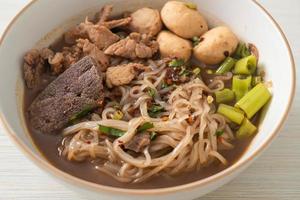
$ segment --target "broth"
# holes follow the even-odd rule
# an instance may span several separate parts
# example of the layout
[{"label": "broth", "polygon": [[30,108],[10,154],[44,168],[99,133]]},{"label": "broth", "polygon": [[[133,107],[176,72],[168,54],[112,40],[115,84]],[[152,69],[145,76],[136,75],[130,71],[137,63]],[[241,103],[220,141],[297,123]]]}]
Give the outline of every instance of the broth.
[{"label": "broth", "polygon": [[[89,163],[90,161],[80,163],[66,160],[68,159],[59,155],[58,149],[61,144],[63,137],[58,133],[54,135],[44,134],[34,130],[30,125],[26,110],[38,93],[44,89],[54,78],[50,76],[46,76],[44,79],[44,83],[40,87],[33,90],[25,89],[25,104],[24,111],[28,128],[32,139],[38,149],[50,163],[59,169],[74,176],[85,180],[91,182],[104,185],[123,188],[140,189],[148,189],[161,188],[181,185],[202,179],[203,179],[218,173],[234,164],[244,153],[251,142],[252,138],[246,139],[241,141],[239,140],[234,141],[235,148],[232,150],[219,151],[228,161],[228,165],[224,166],[218,163],[215,163],[206,168],[202,168],[199,172],[194,171],[171,177],[164,177],[160,176],[154,177],[142,183],[134,184],[121,183],[107,175],[94,169],[94,166]],[[255,124],[257,124],[259,117],[255,117]]]}]

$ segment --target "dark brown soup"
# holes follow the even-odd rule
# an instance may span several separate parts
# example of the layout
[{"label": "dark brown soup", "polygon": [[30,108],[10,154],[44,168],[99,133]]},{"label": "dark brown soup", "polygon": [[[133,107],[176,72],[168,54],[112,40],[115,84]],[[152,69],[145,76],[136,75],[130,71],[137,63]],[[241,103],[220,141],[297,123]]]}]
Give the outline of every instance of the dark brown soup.
[{"label": "dark brown soup", "polygon": [[[209,177],[229,167],[237,161],[247,149],[252,138],[242,140],[237,140],[233,143],[236,147],[232,150],[219,151],[227,160],[229,164],[226,166],[216,163],[200,170],[201,171],[195,171],[172,177],[164,177],[160,176],[154,177],[142,183],[135,184],[121,183],[101,172],[95,170],[93,165],[91,165],[88,161],[80,163],[76,162],[71,162],[60,156],[58,148],[60,148],[63,137],[58,133],[55,135],[44,134],[33,130],[28,120],[26,109],[37,95],[47,84],[46,84],[35,90],[25,90],[25,108],[24,112],[26,117],[28,129],[29,129],[34,144],[50,163],[59,169],[76,177],[95,183],[116,187],[138,189],[160,188],[181,185]],[[45,80],[52,80],[53,78],[46,77]]]}]

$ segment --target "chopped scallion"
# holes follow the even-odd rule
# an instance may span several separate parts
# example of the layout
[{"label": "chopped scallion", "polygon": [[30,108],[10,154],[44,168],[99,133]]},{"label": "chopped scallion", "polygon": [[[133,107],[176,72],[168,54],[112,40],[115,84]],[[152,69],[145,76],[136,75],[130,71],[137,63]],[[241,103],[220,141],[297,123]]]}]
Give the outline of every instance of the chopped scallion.
[{"label": "chopped scallion", "polygon": [[251,55],[250,51],[249,50],[249,49],[245,43],[240,43],[238,46],[234,55],[234,58],[238,59],[246,57]]},{"label": "chopped scallion", "polygon": [[219,137],[223,135],[224,133],[224,131],[222,130],[217,130],[215,134],[218,138]]},{"label": "chopped scallion", "polygon": [[185,61],[181,59],[173,59],[173,60],[169,62],[169,66],[172,67],[176,68],[179,67],[183,66],[185,63]]},{"label": "chopped scallion", "polygon": [[155,89],[151,88],[148,88],[147,92],[150,97],[154,98],[156,94],[156,93]]},{"label": "chopped scallion", "polygon": [[241,76],[235,75],[237,76],[233,76],[232,83],[232,91],[233,91],[235,95],[236,101],[239,101],[251,88],[251,82],[252,78],[251,76],[247,76],[245,79]]},{"label": "chopped scallion", "polygon": [[194,75],[197,76],[201,73],[201,69],[198,67],[194,69],[193,72]]},{"label": "chopped scallion", "polygon": [[164,111],[164,108],[162,106],[158,105],[154,105],[156,104],[152,105],[148,110],[149,116],[154,118],[155,117],[160,114],[160,113]]},{"label": "chopped scallion", "polygon": [[244,118],[244,113],[240,110],[234,107],[228,105],[222,104],[220,104],[217,111],[218,113],[226,117],[233,122],[237,124],[241,124]]},{"label": "chopped scallion", "polygon": [[235,74],[246,75],[251,75],[255,72],[257,64],[257,60],[255,56],[254,55],[250,55],[250,56],[245,57],[237,61],[235,65],[234,72]]},{"label": "chopped scallion", "polygon": [[162,89],[167,88],[170,86],[165,82],[163,82],[161,86]]},{"label": "chopped scallion", "polygon": [[179,72],[179,76],[185,75],[189,75],[190,73],[191,72],[184,67],[181,67],[181,71]]},{"label": "chopped scallion", "polygon": [[223,62],[218,69],[217,68],[216,74],[221,75],[231,71],[231,70],[234,66],[236,63],[236,59],[235,59],[231,57],[227,57]]},{"label": "chopped scallion", "polygon": [[234,100],[235,96],[234,92],[231,90],[226,88],[220,91],[216,91],[215,93],[216,101],[218,103],[225,103],[232,102]]},{"label": "chopped scallion", "polygon": [[99,127],[98,127],[100,132],[108,135],[116,137],[120,137],[124,135],[125,133],[125,131],[118,129],[117,129],[110,127],[99,125]]},{"label": "chopped scallion", "polygon": [[236,103],[235,107],[242,109],[246,114],[249,119],[250,119],[267,103],[271,97],[271,94],[267,87],[264,84],[260,83],[257,85],[251,90],[242,98]]},{"label": "chopped scallion", "polygon": [[257,129],[246,117],[243,121],[242,125],[241,126],[236,133],[236,137],[239,139],[242,139],[247,138],[251,136],[256,133]]},{"label": "chopped scallion", "polygon": [[143,132],[154,127],[153,123],[147,122],[138,127],[137,132]]},{"label": "chopped scallion", "polygon": [[214,71],[210,69],[209,69],[205,71],[207,72],[206,73],[210,75],[214,73]]},{"label": "chopped scallion", "polygon": [[151,142],[152,141],[156,139],[157,135],[157,133],[155,132],[151,132],[150,137]]},{"label": "chopped scallion", "polygon": [[111,106],[116,109],[121,109],[121,107],[119,103],[117,102],[112,102]]},{"label": "chopped scallion", "polygon": [[84,107],[83,108],[80,112],[79,112],[70,117],[69,122],[69,124],[73,124],[78,120],[88,115],[91,111],[95,109],[95,106],[88,105]]}]

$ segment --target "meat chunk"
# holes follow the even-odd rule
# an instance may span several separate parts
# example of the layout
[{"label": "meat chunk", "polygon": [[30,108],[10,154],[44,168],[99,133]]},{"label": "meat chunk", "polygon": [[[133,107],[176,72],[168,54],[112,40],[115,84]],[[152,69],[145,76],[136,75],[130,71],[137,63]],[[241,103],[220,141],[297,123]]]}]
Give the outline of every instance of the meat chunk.
[{"label": "meat chunk", "polygon": [[106,5],[102,7],[99,14],[99,19],[98,24],[100,24],[108,20],[108,19],[111,14],[113,9],[113,5]]},{"label": "meat chunk", "polygon": [[[83,57],[88,55],[95,59],[99,64],[101,71],[105,71],[109,64],[109,57],[94,44],[92,43],[87,39],[77,39],[76,44],[70,47],[64,47],[61,52],[57,52],[52,54],[44,59],[48,59],[48,61],[51,67],[51,72],[56,75],[60,74],[70,67],[71,65],[75,63]],[[43,54],[47,55],[47,51]]]},{"label": "meat chunk", "polygon": [[65,67],[64,66],[64,57],[62,53],[60,52],[59,52],[54,55],[54,56],[49,58],[49,64],[51,65],[51,69],[54,74],[58,74],[62,73]]},{"label": "meat chunk", "polygon": [[116,22],[112,22],[112,25],[108,22],[104,22],[103,21],[104,25],[94,24],[86,19],[86,21],[80,24],[76,27],[72,29],[65,33],[64,38],[65,42],[72,45],[75,44],[78,39],[88,39],[93,43],[101,50],[106,48],[120,39],[119,36],[113,33],[107,27],[103,26],[106,25],[109,27],[115,27],[117,26]]},{"label": "meat chunk", "polygon": [[92,43],[93,43],[101,50],[106,48],[112,44],[120,40],[119,36],[113,33],[107,28],[104,26],[99,25],[95,25],[90,22],[86,21],[86,22],[81,24],[81,29],[87,33],[88,37]]},{"label": "meat chunk", "polygon": [[98,62],[101,69],[101,71],[106,71],[107,68],[109,64],[109,60],[108,56],[105,55],[103,51],[99,50],[97,46],[89,41],[90,40],[84,39],[81,39],[77,40],[77,46],[82,49],[84,55],[88,55],[95,59]]},{"label": "meat chunk", "polygon": [[44,60],[48,60],[50,58],[54,56],[54,53],[51,49],[47,48],[42,48],[44,49],[40,50],[40,55]]},{"label": "meat chunk", "polygon": [[26,84],[28,88],[33,88],[38,84],[40,80],[40,76],[42,75],[45,70],[45,61],[49,56],[53,56],[53,52],[49,49],[43,49],[40,51],[36,49],[31,49],[24,57],[24,63],[23,67],[24,79]]},{"label": "meat chunk", "polygon": [[107,27],[109,29],[111,29],[119,27],[126,26],[131,22],[132,18],[130,17],[125,17],[127,18],[118,19],[105,22],[101,23],[100,25]]},{"label": "meat chunk", "polygon": [[67,69],[73,64],[75,63],[82,58],[82,51],[78,46],[74,45],[71,47],[64,47],[61,52],[57,52],[54,56],[50,56],[48,59],[48,61],[51,66],[51,70],[53,74],[58,75],[65,71]]},{"label": "meat chunk", "polygon": [[113,8],[113,6],[111,5],[105,5],[101,10],[99,14],[99,19],[97,23],[98,25],[107,27],[108,29],[112,29],[117,27],[124,26],[128,25],[131,21],[131,17],[122,18],[122,19],[109,20],[109,18],[112,12]]},{"label": "meat chunk", "polygon": [[158,44],[156,41],[152,40],[146,35],[142,35],[138,33],[131,33],[128,37],[108,47],[104,52],[105,54],[110,55],[118,56],[131,59],[142,58],[149,58],[153,56],[158,50]]},{"label": "meat chunk", "polygon": [[99,102],[103,101],[104,97],[103,85],[102,81],[103,77],[97,62],[91,57],[87,56],[74,64],[56,79],[46,87],[46,89],[38,95],[38,96],[29,107],[28,112],[31,126],[42,133],[53,133],[65,127],[68,123],[71,117],[80,112],[87,106],[96,108]]},{"label": "meat chunk", "polygon": [[128,63],[130,64],[119,65],[114,67],[110,67],[107,69],[106,76],[106,82],[109,87],[115,86],[119,86],[129,84],[134,78],[136,74],[136,69],[142,68],[143,66],[142,64],[134,63]]},{"label": "meat chunk", "polygon": [[143,151],[145,147],[147,147],[150,143],[151,142],[150,135],[149,133],[139,133],[134,136],[131,141],[130,141],[124,145],[125,149],[131,150],[137,153],[139,153]]},{"label": "meat chunk", "polygon": [[132,19],[131,17],[127,17],[119,19],[109,20],[109,16],[111,15],[113,7],[112,5],[105,5],[101,10],[99,14],[98,21],[95,25],[87,19],[82,23],[66,32],[64,35],[64,39],[66,43],[70,45],[74,45],[78,39],[88,39],[92,42],[95,43],[100,50],[107,48],[110,45],[118,41],[120,38],[109,30],[111,29],[129,25]]},{"label": "meat chunk", "polygon": [[64,40],[67,44],[72,45],[74,45],[76,43],[77,39],[81,38],[83,39],[88,38],[88,36],[86,32],[83,28],[84,28],[83,25],[78,25],[80,26],[77,26],[71,29],[64,34]]}]

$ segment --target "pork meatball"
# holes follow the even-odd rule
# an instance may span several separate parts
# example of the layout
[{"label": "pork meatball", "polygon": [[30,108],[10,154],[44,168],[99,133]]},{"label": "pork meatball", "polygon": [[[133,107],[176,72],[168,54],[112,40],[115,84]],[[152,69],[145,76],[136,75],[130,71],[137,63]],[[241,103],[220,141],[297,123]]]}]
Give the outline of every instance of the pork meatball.
[{"label": "pork meatball", "polygon": [[159,47],[160,53],[162,57],[166,57],[177,58],[182,59],[186,61],[190,59],[192,52],[192,45],[190,41],[179,37],[176,35],[168,31],[163,31],[161,32],[160,32],[157,38],[158,44],[159,42]]},{"label": "pork meatball", "polygon": [[196,36],[200,36],[204,34],[208,30],[208,26],[206,21],[202,15],[198,12],[196,8],[190,8],[192,7],[188,4],[184,2],[174,1],[168,1],[164,6],[161,11],[161,17],[163,22],[168,29],[179,36],[188,39],[190,39]]},{"label": "pork meatball", "polygon": [[220,26],[212,29],[203,35],[200,39],[200,43],[196,46],[194,48],[194,56],[200,61],[206,64],[208,64],[212,65],[217,64],[221,62],[227,57],[231,55],[236,49],[239,42],[238,38],[237,37],[229,28],[224,26]]},{"label": "pork meatball", "polygon": [[129,25],[129,29],[133,32],[137,32],[143,34],[147,34],[151,36],[155,36],[156,35],[161,31],[162,27],[162,23],[159,11],[154,9],[148,8],[141,8],[131,14],[131,22]]}]

